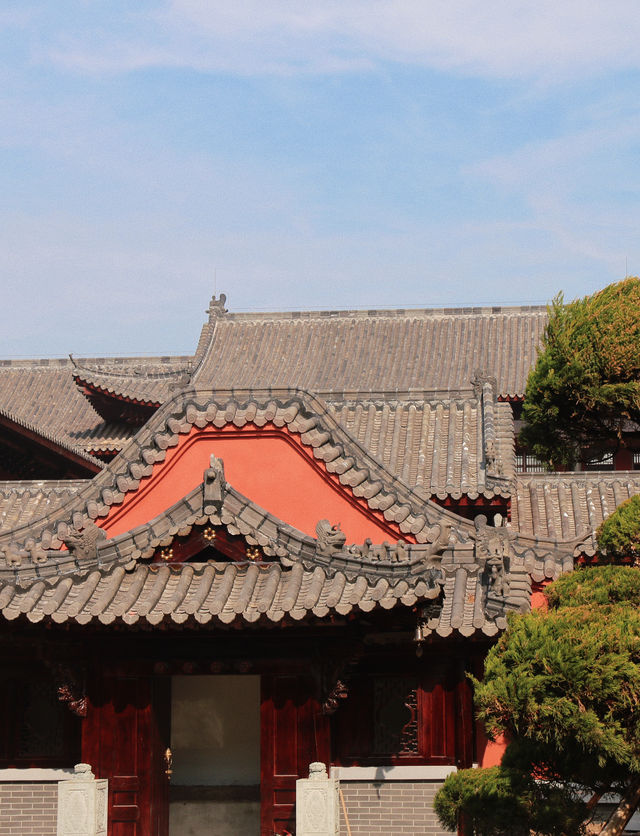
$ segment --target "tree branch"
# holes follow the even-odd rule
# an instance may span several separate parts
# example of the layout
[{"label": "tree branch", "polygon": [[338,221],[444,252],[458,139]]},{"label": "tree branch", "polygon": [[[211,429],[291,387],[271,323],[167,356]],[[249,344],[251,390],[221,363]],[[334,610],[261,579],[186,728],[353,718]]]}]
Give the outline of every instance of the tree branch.
[{"label": "tree branch", "polygon": [[640,801],[640,776],[633,780],[622,797],[618,806],[612,813],[604,827],[600,832],[600,836],[622,836],[624,829],[635,811]]}]

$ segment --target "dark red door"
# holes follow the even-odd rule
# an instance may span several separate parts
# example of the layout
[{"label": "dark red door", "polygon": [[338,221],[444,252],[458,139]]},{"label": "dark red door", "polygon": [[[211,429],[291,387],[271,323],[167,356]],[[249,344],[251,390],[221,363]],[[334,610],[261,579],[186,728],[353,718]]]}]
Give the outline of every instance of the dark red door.
[{"label": "dark red door", "polygon": [[170,680],[146,677],[102,677],[92,685],[86,720],[83,725],[82,759],[91,765],[96,776],[109,779],[109,836],[168,836],[168,777],[166,773],[165,754],[169,744],[170,702]]},{"label": "dark red door", "polygon": [[279,834],[295,833],[295,783],[298,778],[308,776],[308,765],[314,761],[329,762],[330,751],[327,718],[322,715],[319,702],[316,695],[316,685],[312,677],[291,675],[270,675],[262,677],[261,712],[261,836],[273,836]]}]

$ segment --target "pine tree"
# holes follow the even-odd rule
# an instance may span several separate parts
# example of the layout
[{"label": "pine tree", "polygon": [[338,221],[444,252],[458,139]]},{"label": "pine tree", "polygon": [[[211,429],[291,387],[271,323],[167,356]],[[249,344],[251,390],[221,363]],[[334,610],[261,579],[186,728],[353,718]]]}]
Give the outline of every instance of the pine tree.
[{"label": "pine tree", "polygon": [[599,551],[609,559],[617,560],[622,559],[629,559],[636,563],[640,562],[640,495],[636,495],[619,505],[616,509],[599,527],[597,531],[597,539]]},{"label": "pine tree", "polygon": [[477,836],[500,836],[519,832],[571,836],[581,834],[600,796],[611,791],[621,796],[620,803],[601,832],[601,836],[618,836],[640,801],[640,573],[637,569],[609,566],[576,571],[551,585],[546,592],[550,611],[510,616],[509,628],[487,656],[483,682],[475,682],[477,710],[491,737],[504,734],[510,741],[501,765],[490,770],[464,770],[448,778],[436,799],[436,810],[444,826],[454,828],[462,815]]},{"label": "pine tree", "polygon": [[549,318],[536,364],[529,374],[525,394],[523,417],[526,423],[519,441],[550,466],[566,465],[595,456],[623,442],[623,433],[629,422],[640,423],[640,278],[630,277],[593,295],[566,304],[561,293],[554,299],[549,309]]}]

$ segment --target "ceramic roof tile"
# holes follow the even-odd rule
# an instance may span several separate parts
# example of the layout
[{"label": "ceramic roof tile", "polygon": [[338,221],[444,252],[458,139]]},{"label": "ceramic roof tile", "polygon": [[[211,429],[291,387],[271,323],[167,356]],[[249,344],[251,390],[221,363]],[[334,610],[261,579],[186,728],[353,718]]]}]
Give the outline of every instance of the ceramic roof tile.
[{"label": "ceramic roof tile", "polygon": [[640,472],[636,471],[522,474],[517,478],[515,491],[512,500],[511,518],[513,527],[522,533],[559,540],[570,540],[574,538],[583,538],[576,548],[576,553],[595,554],[594,531],[600,524],[621,502],[640,492]]},{"label": "ceramic roof tile", "polygon": [[71,374],[72,366],[70,362],[61,361],[48,366],[39,362],[22,364],[0,365],[0,405],[3,410],[47,435],[73,447],[87,451],[122,447],[123,442],[131,435],[131,430],[107,424],[102,420],[74,384]]},{"label": "ceramic roof tile", "polygon": [[[73,373],[78,367],[76,361],[59,359],[46,360],[0,361],[0,409],[24,423],[63,444],[84,452],[118,451],[135,432],[136,428],[105,422],[96,412],[73,381]],[[134,360],[127,358],[113,358],[101,361],[82,361],[91,364],[95,373],[111,381],[137,381],[139,386],[153,388],[154,384],[166,394],[167,379],[184,368],[191,358],[177,357],[173,358]]]},{"label": "ceramic roof tile", "polygon": [[140,404],[159,406],[179,387],[189,382],[188,366],[178,360],[172,364],[146,364],[134,372],[128,369],[122,372],[117,366],[108,371],[102,367],[96,368],[76,366],[73,371],[73,378],[80,388],[87,386],[100,393]]},{"label": "ceramic roof tile", "polygon": [[243,387],[295,387],[321,394],[340,392],[356,395],[371,392],[391,393],[412,390],[467,390],[477,368],[487,370],[497,378],[499,395],[521,397],[547,317],[546,307],[516,308],[439,309],[401,311],[292,313],[288,314],[228,314],[207,325],[205,342],[193,379],[195,385],[220,388]]},{"label": "ceramic roof tile", "polygon": [[[501,493],[487,478],[483,465],[484,458],[482,424],[478,419],[478,401],[472,397],[465,399],[444,399],[429,402],[367,401],[328,404],[330,415],[393,473],[409,484],[437,497]],[[511,407],[506,403],[495,403],[494,434],[504,477],[509,480],[514,475],[513,421]]]},{"label": "ceramic roof tile", "polygon": [[[203,623],[211,621],[227,624],[239,619],[252,622],[262,618],[277,622],[288,616],[296,620],[312,615],[321,617],[331,612],[346,615],[357,609],[368,612],[378,607],[389,609],[398,605],[411,606],[423,598],[434,598],[420,578],[402,580],[391,586],[387,582],[382,594],[379,581],[372,583],[362,576],[349,580],[340,572],[330,575],[320,567],[308,571],[298,564],[286,569],[277,564],[228,563],[170,565],[138,564],[128,572],[120,565],[94,571],[82,577],[63,578],[54,584],[39,582],[25,590],[8,585],[0,586],[0,607],[3,617],[9,620],[24,616],[34,623],[50,617],[57,623],[73,621],[84,625],[96,621],[107,625],[119,619],[130,625],[142,621],[154,625],[166,620],[182,623],[190,619]],[[473,618],[476,598],[483,598],[481,578],[475,570],[458,567],[445,584],[445,602],[429,629],[446,636],[457,630],[468,636],[478,628],[491,636],[496,630],[492,620]]]},{"label": "ceramic roof tile", "polygon": [[61,482],[34,481],[14,482],[0,482],[0,533],[11,530],[27,524],[52,512],[74,496],[89,483],[89,480],[66,480]]}]

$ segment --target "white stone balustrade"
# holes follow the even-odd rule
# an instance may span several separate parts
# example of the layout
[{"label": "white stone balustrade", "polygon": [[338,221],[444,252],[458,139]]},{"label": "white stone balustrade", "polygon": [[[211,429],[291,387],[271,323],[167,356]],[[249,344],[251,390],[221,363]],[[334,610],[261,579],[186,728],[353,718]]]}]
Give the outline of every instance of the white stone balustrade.
[{"label": "white stone balustrade", "polygon": [[108,779],[96,779],[89,764],[76,764],[72,778],[58,782],[58,801],[57,836],[107,836],[107,821]]},{"label": "white stone balustrade", "polygon": [[296,830],[297,836],[338,836],[339,830],[339,788],[338,781],[329,777],[325,764],[318,762],[314,762],[309,765],[309,778],[296,780]]}]

